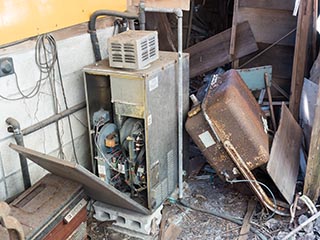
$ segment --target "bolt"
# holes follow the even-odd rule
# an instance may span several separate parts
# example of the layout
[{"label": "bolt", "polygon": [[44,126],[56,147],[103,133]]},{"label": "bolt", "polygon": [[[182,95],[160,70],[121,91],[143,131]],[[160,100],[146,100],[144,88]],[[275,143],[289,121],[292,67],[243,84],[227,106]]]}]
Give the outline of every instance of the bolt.
[{"label": "bolt", "polygon": [[9,74],[13,69],[12,63],[8,60],[4,60],[0,65],[1,69],[2,72],[6,74]]}]

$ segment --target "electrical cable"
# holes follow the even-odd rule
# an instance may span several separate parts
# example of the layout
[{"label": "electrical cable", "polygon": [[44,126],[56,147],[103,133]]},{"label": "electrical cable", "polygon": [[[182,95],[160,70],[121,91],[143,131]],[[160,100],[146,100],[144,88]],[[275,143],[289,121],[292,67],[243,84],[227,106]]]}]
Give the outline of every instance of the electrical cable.
[{"label": "electrical cable", "polygon": [[[242,183],[255,182],[264,187],[270,194],[273,200],[275,208],[277,208],[277,202],[275,196],[269,187],[265,184],[259,181],[255,180],[229,180],[227,179],[226,181],[232,184],[235,183]],[[272,218],[275,214],[275,212],[271,212],[273,213],[266,219],[268,220]]]},{"label": "electrical cable", "polygon": [[[241,226],[243,223],[243,219],[239,218],[236,218],[227,214],[221,213],[214,211],[210,210],[206,210],[192,206],[187,203],[182,199],[180,199],[178,203],[179,203],[183,206],[191,209],[195,211],[201,212],[207,214],[209,214],[222,219],[232,222]],[[250,226],[250,231],[257,235],[261,240],[267,240],[268,238],[256,228]]]},{"label": "electrical cable", "polygon": [[[38,68],[40,72],[39,80],[37,80],[35,85],[29,93],[25,94],[22,90],[19,83],[17,74],[15,73],[14,72],[16,88],[21,96],[16,98],[11,98],[0,95],[0,98],[4,99],[8,101],[16,101],[24,99],[28,99],[32,98],[38,94],[40,90],[41,85],[43,81],[49,78],[54,66],[56,60],[56,56],[52,55],[49,62],[45,59],[44,62],[42,58],[41,57],[49,50],[45,47],[45,43],[44,40],[46,39],[44,35],[40,35],[37,39],[35,47],[35,61]],[[55,44],[49,37],[48,39],[48,43],[50,47],[51,48],[55,48]],[[51,50],[49,53],[51,54]]]},{"label": "electrical cable", "polygon": [[[69,108],[67,102],[66,94],[63,82],[62,75],[59,58],[57,48],[56,49],[56,57],[58,69],[58,72],[60,80],[61,88],[63,96],[63,98],[66,110],[70,109]],[[70,115],[67,116],[67,117],[69,128],[71,139],[72,146],[73,150],[74,157],[77,164],[78,163],[79,165],[79,161],[76,152],[75,144],[74,139],[73,130],[72,128]],[[53,39],[55,43],[55,39],[53,37]]]}]

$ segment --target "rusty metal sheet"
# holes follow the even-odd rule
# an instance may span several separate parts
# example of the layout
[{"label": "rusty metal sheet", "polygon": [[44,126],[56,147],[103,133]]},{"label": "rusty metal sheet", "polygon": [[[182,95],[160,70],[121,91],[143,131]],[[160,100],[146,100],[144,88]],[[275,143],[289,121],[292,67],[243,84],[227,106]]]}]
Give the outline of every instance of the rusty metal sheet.
[{"label": "rusty metal sheet", "polygon": [[288,203],[292,203],[294,196],[296,184],[299,168],[299,152],[301,144],[302,136],[302,129],[293,117],[289,110],[283,102],[280,122],[278,130],[274,138],[272,146],[270,155],[270,159],[267,166],[267,170],[269,174],[280,191]]},{"label": "rusty metal sheet", "polygon": [[241,157],[246,163],[249,168],[253,169],[268,162],[269,156],[268,136],[265,130],[264,121],[264,116],[259,106],[254,97],[236,70],[229,70],[211,83],[206,98],[202,104],[203,114],[211,129],[215,134],[218,140],[222,142],[229,141],[235,148]]},{"label": "rusty metal sheet", "polygon": [[219,177],[224,180],[226,175],[227,175],[232,179],[238,176],[238,171],[233,169],[237,168],[236,167],[232,160],[224,149],[223,145],[219,142],[210,128],[203,115],[201,111],[197,115],[188,118],[185,125],[186,130],[205,157],[210,165],[214,168]]},{"label": "rusty metal sheet", "polygon": [[57,175],[77,182],[82,184],[84,188],[86,193],[93,199],[112,205],[134,211],[144,214],[150,214],[150,211],[146,208],[139,204],[123,193],[99,179],[99,178],[83,167],[75,163],[66,161],[29,149],[13,144],[8,145],[16,151],[42,167],[47,170]]}]

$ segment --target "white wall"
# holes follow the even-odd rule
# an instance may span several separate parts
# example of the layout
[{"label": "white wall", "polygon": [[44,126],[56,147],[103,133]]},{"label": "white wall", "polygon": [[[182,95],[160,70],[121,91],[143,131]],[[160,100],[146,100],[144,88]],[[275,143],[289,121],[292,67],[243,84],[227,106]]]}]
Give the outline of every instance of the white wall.
[{"label": "white wall", "polygon": [[[0,98],[0,200],[4,200],[13,196],[23,191],[23,182],[18,154],[8,147],[9,142],[16,143],[11,134],[7,132],[7,126],[5,122],[7,117],[13,117],[19,121],[22,129],[34,124],[54,114],[52,103],[52,97],[48,80],[42,86],[40,92],[34,98],[15,101],[8,101]],[[82,70],[83,67],[94,62],[94,58],[90,38],[88,33],[84,33],[57,42],[59,57],[64,84],[67,97],[68,106],[71,107],[85,100],[84,93]],[[5,57],[12,57],[14,62],[14,67],[18,78],[19,84],[25,93],[31,90],[39,78],[39,70],[36,65],[34,56],[35,54],[35,41],[29,41],[18,45],[0,49],[0,58]],[[29,135],[25,136],[24,141],[26,147],[54,156],[58,156],[58,144],[55,125],[53,124],[49,126]],[[89,150],[86,113],[84,109],[71,116],[72,127],[75,141],[77,155],[80,162],[83,166],[88,166],[89,162]],[[12,98],[20,97],[16,85],[14,75],[0,78],[0,94]],[[66,155],[67,160],[74,161],[72,151],[71,140],[67,118],[60,121],[60,131],[62,134],[63,149]],[[112,35],[113,28],[107,28],[102,30],[98,30],[98,34],[102,55],[105,58],[107,54],[106,48],[107,38]],[[28,161],[32,183],[35,183],[47,172],[32,162]],[[62,110],[65,110],[59,82],[56,85],[59,92],[58,97]],[[67,29],[63,31],[68,31],[71,29]]]}]

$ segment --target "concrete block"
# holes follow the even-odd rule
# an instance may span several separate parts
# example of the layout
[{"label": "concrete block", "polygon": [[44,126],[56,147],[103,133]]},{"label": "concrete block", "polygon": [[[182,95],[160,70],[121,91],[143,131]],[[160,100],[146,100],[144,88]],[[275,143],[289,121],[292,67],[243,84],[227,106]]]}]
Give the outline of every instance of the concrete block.
[{"label": "concrete block", "polygon": [[5,181],[7,192],[7,198],[8,198],[12,197],[24,191],[24,187],[22,174],[21,171],[19,171],[13,174],[8,177],[6,177]]},{"label": "concrete block", "polygon": [[147,235],[153,235],[154,233],[152,232],[153,228],[153,224],[159,226],[162,217],[161,212],[163,205],[162,205],[157,209],[150,215],[145,215],[141,214],[125,209],[120,208],[113,206],[100,202],[95,202],[93,205],[95,211],[94,218],[100,221],[115,221],[112,225]]},{"label": "concrete block", "polygon": [[4,172],[3,165],[2,160],[3,162],[2,158],[1,153],[0,151],[0,181],[4,180],[5,175]]},{"label": "concrete block", "polygon": [[32,162],[27,166],[29,166],[29,170],[31,183],[32,185],[34,184],[42,178],[47,174],[48,174],[48,171],[47,171],[38,165]]},{"label": "concrete block", "polygon": [[0,201],[3,201],[7,199],[7,196],[5,184],[4,180],[0,181]]},{"label": "concrete block", "polygon": [[0,146],[0,150],[1,154],[3,167],[4,173],[4,177],[11,175],[19,170],[20,170],[20,162],[18,153],[17,153],[8,147],[9,143],[15,143],[14,138],[1,142]]}]

